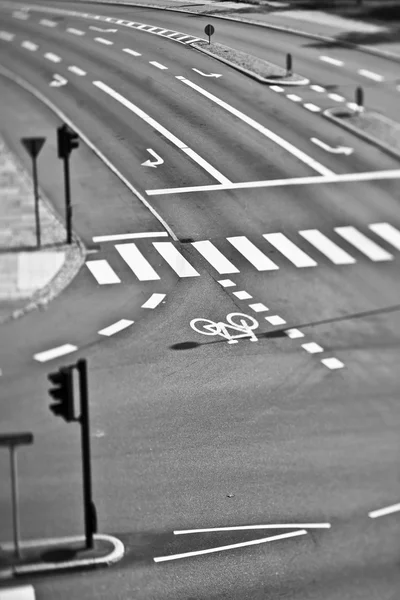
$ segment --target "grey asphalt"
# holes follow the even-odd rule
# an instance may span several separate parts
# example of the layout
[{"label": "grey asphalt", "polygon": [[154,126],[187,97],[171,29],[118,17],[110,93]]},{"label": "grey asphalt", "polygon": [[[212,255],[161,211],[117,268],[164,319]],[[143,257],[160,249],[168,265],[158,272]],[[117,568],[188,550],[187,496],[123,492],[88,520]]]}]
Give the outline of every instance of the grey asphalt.
[{"label": "grey asphalt", "polygon": [[[398,520],[395,515],[370,520],[367,511],[398,502],[399,411],[398,407],[399,285],[397,256],[389,263],[375,264],[358,254],[356,265],[333,266],[320,257],[314,269],[296,269],[274,253],[269,256],[281,266],[273,273],[258,273],[237,256],[225,237],[244,234],[262,248],[262,234],[281,230],[306,249],[297,231],[316,227],[328,235],[339,225],[353,225],[368,234],[368,224],[387,221],[400,228],[396,180],[157,195],[147,197],[180,238],[211,239],[241,271],[229,276],[237,287],[224,289],[216,281],[221,278],[185,243],[182,250],[202,275],[194,281],[183,280],[173,287],[172,273],[162,267],[169,286],[166,304],[136,322],[133,329],[101,343],[90,333],[100,312],[122,317],[119,306],[129,307],[129,293],[151,293],[149,283],[105,290],[97,288],[84,271],[46,313],[33,314],[1,331],[7,342],[0,355],[2,370],[2,422],[5,428],[32,429],[36,435],[34,451],[20,454],[22,533],[28,537],[73,534],[81,528],[79,442],[76,427],[58,422],[49,413],[46,374],[50,368],[86,355],[90,369],[94,489],[101,530],[119,535],[127,545],[127,557],[119,567],[101,572],[33,581],[38,598],[237,598],[394,598],[398,584]],[[72,39],[61,32],[66,26],[88,28],[90,22],[71,17],[60,19],[57,31],[3,15],[2,28],[13,27],[20,39],[38,41],[41,52],[57,52],[64,60],[57,66],[10,43],[2,62],[42,90],[77,123],[142,193],[149,189],[212,184],[216,180],[149,128],[94,88],[91,81],[101,79],[149,113],[233,182],[314,175],[313,170],[174,78],[184,76],[249,115],[337,173],[397,169],[398,162],[271,90],[180,44],[140,32],[119,30],[112,48],[94,43],[95,32]],[[188,322],[197,316],[223,321],[229,312],[249,312],[248,302],[233,297],[234,290],[244,290],[288,322],[285,326],[296,327],[346,365],[341,371],[330,371],[300,347],[301,340],[291,340],[256,314],[261,324],[258,343],[241,340],[236,346],[195,334]],[[269,523],[328,522],[333,528],[263,545],[155,564],[153,558],[267,537],[270,532],[173,536],[173,529]],[[110,211],[96,213],[94,225],[89,218],[95,199],[96,175],[76,227],[82,236],[117,233],[127,212],[125,197]],[[70,357],[39,367],[31,359],[37,345],[62,343],[67,330],[83,349]],[[71,78],[65,88],[49,88],[53,73],[66,74],[66,65],[79,65],[89,76]],[[129,10],[130,19],[172,27],[171,14]],[[309,141],[314,136],[332,145],[345,144],[355,149],[350,157],[328,154]],[[139,167],[150,147],[165,158],[165,166],[150,171]],[[179,15],[173,28],[193,34],[194,18]],[[297,71],[311,70],[316,85],[327,82],[313,68],[313,58],[304,58]],[[54,174],[43,175],[47,190],[61,201]],[[216,81],[195,73],[192,68],[224,75]],[[129,59],[120,50],[128,45],[143,56]],[[101,13],[127,15],[127,9],[101,7]],[[2,515],[9,508],[6,492],[1,495]],[[140,227],[153,226],[140,209]],[[159,61],[169,69],[161,72],[147,62]],[[382,99],[390,105],[393,93],[381,90]],[[113,249],[102,245],[101,256],[110,257]],[[243,27],[228,23],[232,37]],[[335,77],[334,68],[324,64],[323,71]],[[6,456],[0,456],[2,473],[7,469]],[[270,44],[284,43],[277,33]],[[82,172],[91,157],[83,155]],[[11,537],[9,522],[1,528]],[[257,28],[251,38],[261,38]]]}]

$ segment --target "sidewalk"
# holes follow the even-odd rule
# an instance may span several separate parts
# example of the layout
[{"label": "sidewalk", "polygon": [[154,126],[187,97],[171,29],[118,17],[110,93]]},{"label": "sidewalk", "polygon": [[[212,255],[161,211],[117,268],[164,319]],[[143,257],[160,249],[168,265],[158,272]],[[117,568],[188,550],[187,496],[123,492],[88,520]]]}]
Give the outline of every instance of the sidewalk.
[{"label": "sidewalk", "polygon": [[39,207],[41,234],[41,249],[37,248],[33,187],[31,177],[22,167],[18,159],[13,155],[0,134],[0,324],[11,318],[21,316],[26,311],[46,303],[66,286],[82,264],[84,253],[82,245],[75,239],[71,246],[65,245],[66,235],[65,228],[44,198],[40,196]]}]

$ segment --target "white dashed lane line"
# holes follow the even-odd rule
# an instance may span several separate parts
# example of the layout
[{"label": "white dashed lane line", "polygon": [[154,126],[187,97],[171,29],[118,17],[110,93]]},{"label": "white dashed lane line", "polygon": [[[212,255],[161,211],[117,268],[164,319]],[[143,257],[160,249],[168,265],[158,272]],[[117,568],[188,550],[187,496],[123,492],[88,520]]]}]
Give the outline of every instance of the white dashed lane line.
[{"label": "white dashed lane line", "polygon": [[323,352],[323,348],[318,344],[314,342],[309,342],[301,345],[303,349],[312,354],[317,353]]},{"label": "white dashed lane line", "polygon": [[80,36],[85,35],[85,33],[84,31],[73,28],[67,28],[67,32],[72,34],[75,35]]},{"label": "white dashed lane line", "polygon": [[136,57],[141,56],[141,53],[135,51],[128,48],[124,48],[123,50],[124,52]]},{"label": "white dashed lane line", "polygon": [[271,324],[271,325],[276,326],[282,325],[286,324],[286,320],[285,320],[281,317],[278,315],[271,315],[273,316],[269,316],[265,317],[265,320]]},{"label": "white dashed lane line", "polygon": [[140,307],[142,308],[153,309],[157,307],[164,299],[167,295],[163,293],[153,293],[151,297]]},{"label": "white dashed lane line", "polygon": [[166,70],[169,68],[155,61],[149,61],[149,65],[150,64],[161,70]]},{"label": "white dashed lane line", "polygon": [[284,92],[284,88],[281,87],[276,85],[271,85],[270,88],[272,90],[279,93]]},{"label": "white dashed lane line", "polygon": [[21,44],[22,47],[30,51],[35,51],[38,49],[38,45],[29,41],[23,41]]},{"label": "white dashed lane line", "polygon": [[293,328],[291,329],[287,329],[285,332],[287,336],[291,339],[295,339],[304,337],[304,333],[299,330],[300,329]]},{"label": "white dashed lane line", "polygon": [[302,100],[303,99],[299,96],[295,94],[287,94],[286,97],[290,100],[296,102],[301,102]]},{"label": "white dashed lane line", "polygon": [[357,71],[359,72],[358,73],[364,77],[368,78],[374,81],[381,82],[383,81],[384,77],[380,75],[365,69],[361,69]]},{"label": "white dashed lane line", "polygon": [[312,103],[305,103],[303,106],[308,110],[312,112],[320,112],[321,110],[321,108]]},{"label": "white dashed lane line", "polygon": [[97,38],[94,38],[96,42],[106,45],[113,45],[114,42],[110,41],[112,40],[109,40],[99,37],[95,37]]},{"label": "white dashed lane line", "polygon": [[338,94],[334,93],[330,93],[329,95],[328,93],[328,97],[333,100],[337,102],[344,102],[345,100],[346,99],[342,96]]},{"label": "white dashed lane line", "polygon": [[400,503],[398,504],[392,505],[384,508],[375,510],[368,513],[369,518],[376,518],[390,514],[400,511]]},{"label": "white dashed lane line", "polygon": [[319,85],[314,84],[309,87],[314,91],[319,92],[317,93],[322,93],[326,91],[327,90],[323,87]]},{"label": "white dashed lane line", "polygon": [[130,326],[134,323],[134,321],[126,319],[121,319],[115,323],[102,329],[98,331],[98,334],[109,337],[110,336],[123,330]]},{"label": "white dashed lane line", "polygon": [[343,66],[343,61],[326,56],[319,56],[320,60],[336,66]]},{"label": "white dashed lane line", "polygon": [[239,291],[237,291],[233,292],[233,295],[237,297],[240,300],[244,300],[251,299],[252,297],[249,293],[243,290]]},{"label": "white dashed lane line", "polygon": [[39,22],[41,25],[49,27],[56,27],[57,25],[57,23],[53,21],[46,19],[41,19]]},{"label": "white dashed lane line", "polygon": [[86,72],[78,67],[76,66],[70,66],[69,65],[68,70],[77,75],[81,76],[85,76],[86,74]]},{"label": "white dashed lane line", "polygon": [[66,344],[44,351],[34,354],[33,358],[39,362],[46,362],[73,352],[77,350],[77,346],[70,344]]},{"label": "white dashed lane line", "polygon": [[45,53],[45,58],[55,63],[57,63],[61,62],[61,58],[57,55],[53,53],[49,52],[50,53]]},{"label": "white dashed lane line", "polygon": [[0,31],[0,40],[7,41],[11,41],[14,39],[15,35],[15,34],[8,32],[4,31]]}]

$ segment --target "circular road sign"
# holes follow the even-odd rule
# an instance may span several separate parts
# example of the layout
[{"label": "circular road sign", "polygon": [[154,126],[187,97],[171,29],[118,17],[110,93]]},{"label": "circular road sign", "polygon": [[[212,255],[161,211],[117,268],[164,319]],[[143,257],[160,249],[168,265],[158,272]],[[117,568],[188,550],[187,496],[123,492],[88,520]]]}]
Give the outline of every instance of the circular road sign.
[{"label": "circular road sign", "polygon": [[204,32],[205,30],[206,35],[211,36],[214,32],[215,30],[213,25],[210,24],[206,25]]}]

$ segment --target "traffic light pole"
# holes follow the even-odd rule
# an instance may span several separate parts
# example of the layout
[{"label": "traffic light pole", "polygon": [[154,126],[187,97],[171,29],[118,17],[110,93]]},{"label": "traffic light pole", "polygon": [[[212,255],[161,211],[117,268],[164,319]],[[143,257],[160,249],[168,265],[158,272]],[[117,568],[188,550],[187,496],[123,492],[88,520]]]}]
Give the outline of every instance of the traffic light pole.
[{"label": "traffic light pole", "polygon": [[67,237],[67,243],[70,244],[72,243],[72,211],[70,191],[70,181],[69,160],[69,156],[65,156],[63,159],[64,165],[64,181],[65,191],[66,213]]}]

